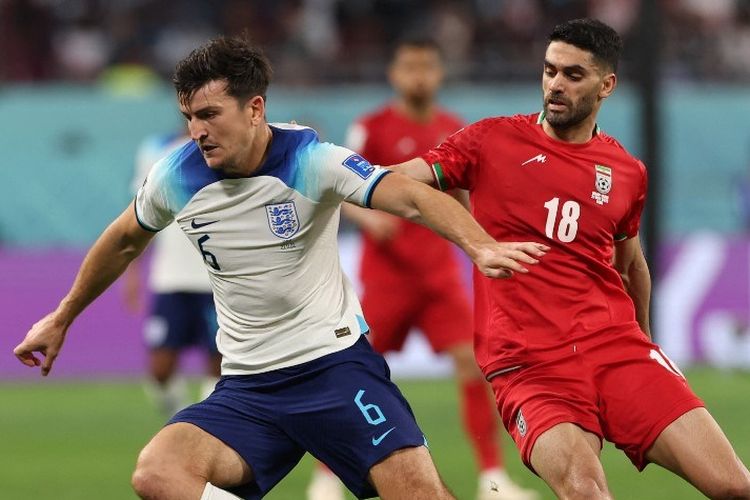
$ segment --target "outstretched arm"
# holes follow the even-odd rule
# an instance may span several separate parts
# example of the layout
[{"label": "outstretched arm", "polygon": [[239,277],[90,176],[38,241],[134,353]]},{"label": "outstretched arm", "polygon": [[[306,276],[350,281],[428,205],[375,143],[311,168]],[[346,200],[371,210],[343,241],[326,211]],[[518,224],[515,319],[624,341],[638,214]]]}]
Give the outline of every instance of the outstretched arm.
[{"label": "outstretched arm", "polygon": [[435,182],[431,167],[427,163],[425,160],[420,157],[416,157],[406,162],[385,167],[393,171],[407,176],[418,181],[429,185],[434,186]]},{"label": "outstretched arm", "polygon": [[528,269],[522,264],[536,264],[549,248],[542,244],[530,242],[519,243],[515,242],[502,243],[496,241],[488,235],[459,202],[450,196],[402,174],[393,173],[384,177],[374,190],[371,201],[372,207],[409,219],[427,226],[445,238],[457,244],[472,260],[484,275],[495,278],[508,278],[515,272],[527,273]]},{"label": "outstretched arm", "polygon": [[633,301],[635,306],[636,318],[643,332],[651,339],[649,315],[651,288],[651,280],[648,267],[641,245],[639,235],[626,240],[615,243],[614,266],[621,275],[626,291]]},{"label": "outstretched arm", "polygon": [[[33,325],[23,341],[14,349],[14,353],[21,362],[30,367],[41,366],[42,375],[47,376],[62,346],[67,330],[75,319],[89,304],[109,287],[123,272],[130,262],[142,252],[154,234],[141,228],[136,219],[132,203],[102,234],[90,249],[81,266],[70,290],[55,310]],[[44,355],[44,361],[36,358],[35,351]]]}]

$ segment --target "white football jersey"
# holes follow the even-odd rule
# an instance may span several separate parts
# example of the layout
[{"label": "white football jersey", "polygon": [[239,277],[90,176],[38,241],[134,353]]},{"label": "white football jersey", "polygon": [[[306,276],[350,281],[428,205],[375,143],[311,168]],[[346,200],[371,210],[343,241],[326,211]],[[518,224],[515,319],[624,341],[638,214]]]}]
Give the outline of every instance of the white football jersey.
[{"label": "white football jersey", "polygon": [[[211,286],[208,275],[200,255],[176,224],[171,224],[158,234],[153,241],[148,279],[149,289],[155,293],[192,292],[197,293],[211,293]],[[137,193],[154,164],[191,139],[181,134],[157,134],[144,140],[138,150],[136,157],[135,174],[132,181],[133,194]]]},{"label": "white football jersey", "polygon": [[271,124],[273,137],[266,160],[252,176],[244,178],[229,178],[207,166],[199,149],[193,142],[183,146],[155,165],[136,197],[136,215],[143,228],[155,231],[162,229],[175,220],[202,254],[211,279],[219,322],[217,345],[223,356],[222,373],[226,375],[254,374],[300,364],[349,347],[368,329],[356,294],[340,267],[337,246],[340,204],[345,200],[368,207],[373,190],[388,171],[372,165],[351,150],[328,143],[320,143],[316,131],[309,128],[286,124]]}]

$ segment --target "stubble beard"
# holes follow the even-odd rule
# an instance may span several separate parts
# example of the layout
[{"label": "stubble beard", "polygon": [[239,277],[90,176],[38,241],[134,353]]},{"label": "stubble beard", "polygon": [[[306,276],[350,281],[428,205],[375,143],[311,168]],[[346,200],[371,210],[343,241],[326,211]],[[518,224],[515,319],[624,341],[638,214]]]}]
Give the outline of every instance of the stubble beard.
[{"label": "stubble beard", "polygon": [[586,96],[576,105],[566,99],[567,110],[561,113],[550,112],[548,108],[549,104],[548,99],[544,99],[543,107],[545,114],[544,118],[551,127],[558,130],[566,130],[576,126],[583,122],[593,111],[595,100],[595,96]]}]

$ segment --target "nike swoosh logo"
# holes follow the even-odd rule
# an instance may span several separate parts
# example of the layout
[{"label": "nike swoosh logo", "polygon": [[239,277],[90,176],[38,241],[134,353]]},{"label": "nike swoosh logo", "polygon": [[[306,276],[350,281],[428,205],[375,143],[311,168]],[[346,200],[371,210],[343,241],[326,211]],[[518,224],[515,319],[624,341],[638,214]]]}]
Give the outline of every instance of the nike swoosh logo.
[{"label": "nike swoosh logo", "polygon": [[384,433],[378,437],[373,437],[372,439],[372,443],[374,446],[378,446],[388,434],[390,434],[394,429],[395,431],[395,427],[392,427]]},{"label": "nike swoosh logo", "polygon": [[195,219],[194,218],[191,222],[191,227],[194,229],[198,229],[211,224],[218,222],[218,220],[211,221],[203,223],[197,223]]}]

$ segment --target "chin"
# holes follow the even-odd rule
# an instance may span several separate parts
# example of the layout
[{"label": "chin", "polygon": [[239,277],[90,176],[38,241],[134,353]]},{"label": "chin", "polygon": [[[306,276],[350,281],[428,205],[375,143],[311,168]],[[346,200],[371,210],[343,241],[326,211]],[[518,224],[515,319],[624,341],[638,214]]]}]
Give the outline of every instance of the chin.
[{"label": "chin", "polygon": [[208,167],[213,170],[217,170],[221,169],[222,165],[218,160],[214,159],[209,159],[204,157],[205,160]]}]

